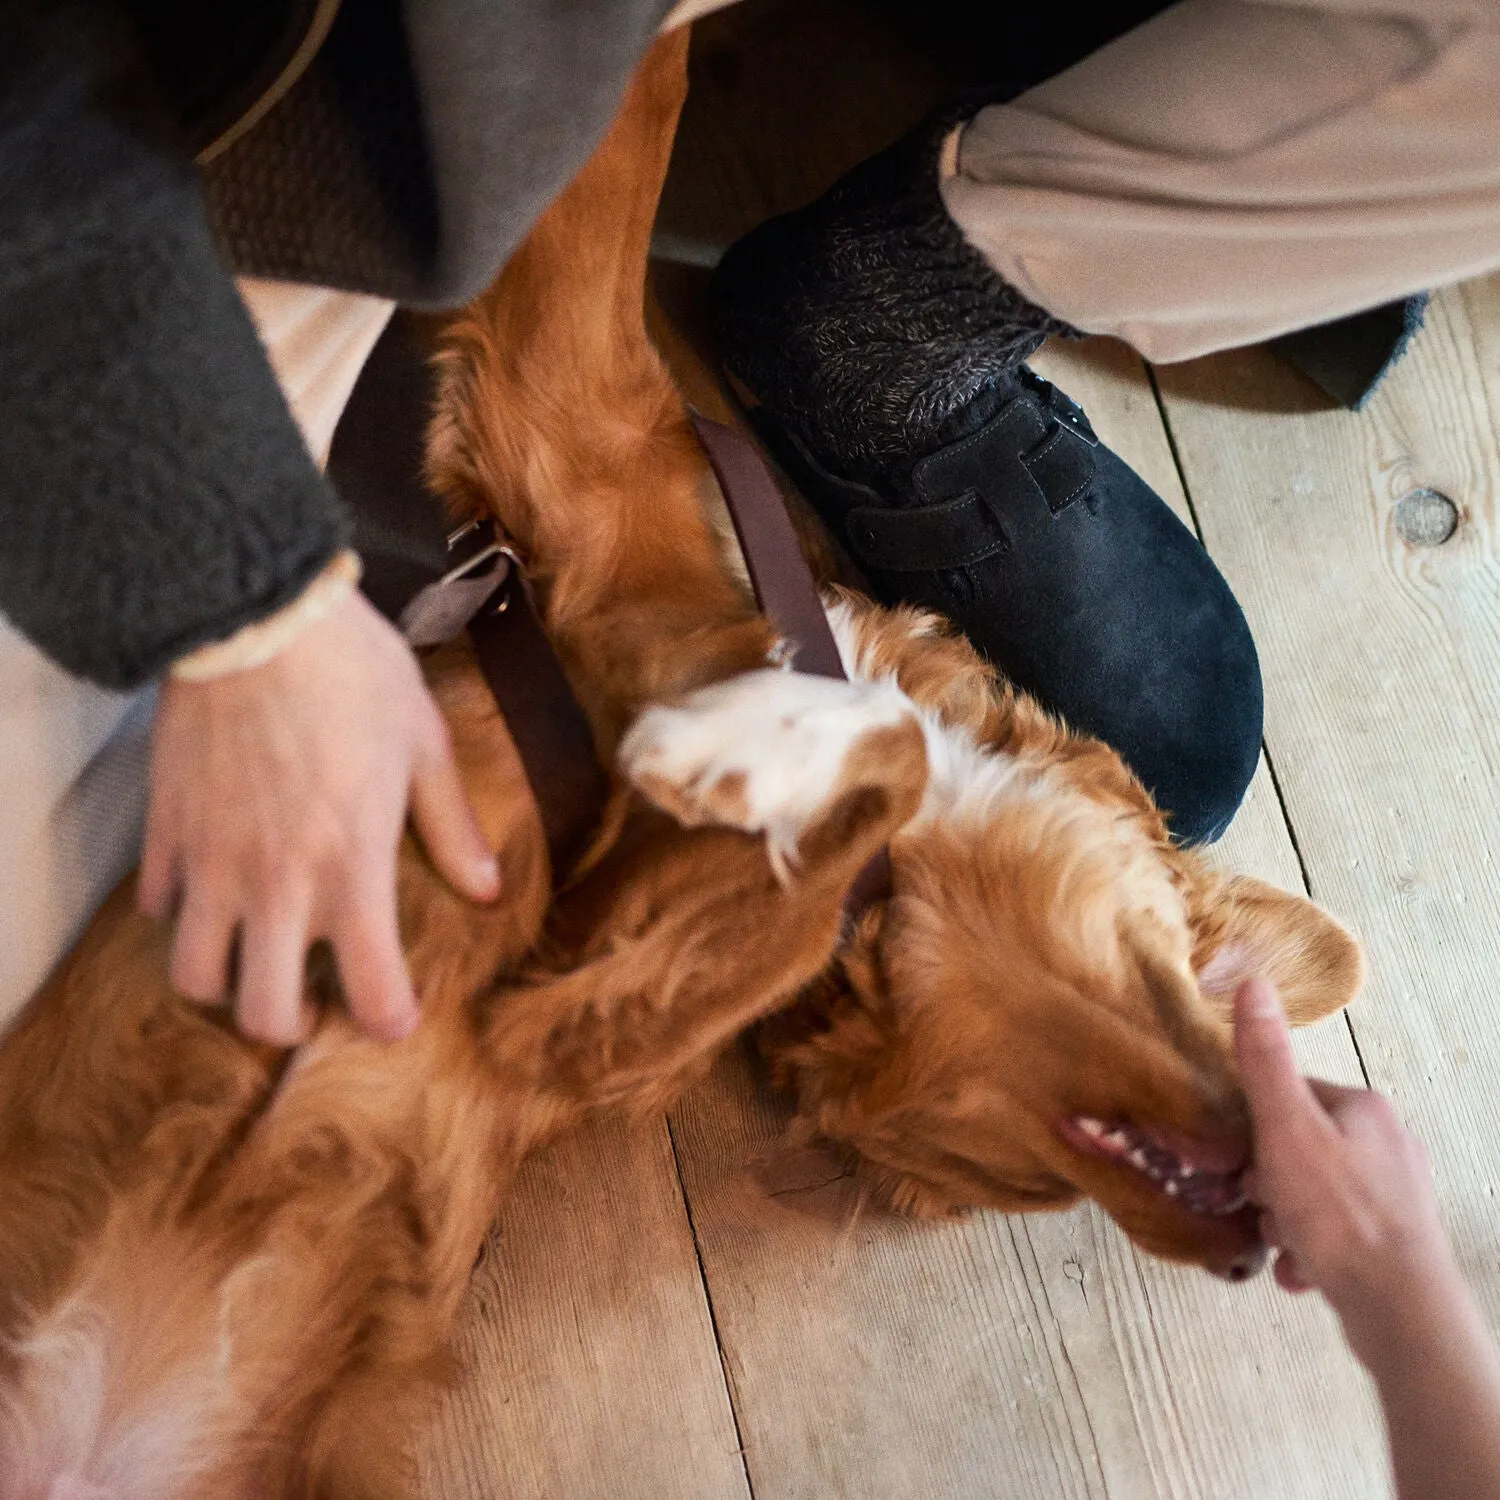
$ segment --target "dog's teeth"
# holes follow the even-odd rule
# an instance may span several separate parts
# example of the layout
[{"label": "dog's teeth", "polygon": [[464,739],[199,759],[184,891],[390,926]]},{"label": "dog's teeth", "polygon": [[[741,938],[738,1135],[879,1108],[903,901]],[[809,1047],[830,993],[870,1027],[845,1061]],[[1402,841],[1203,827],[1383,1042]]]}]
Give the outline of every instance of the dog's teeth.
[{"label": "dog's teeth", "polygon": [[1176,1170],[1176,1177],[1180,1180],[1186,1180],[1196,1175],[1197,1169],[1193,1166],[1187,1163],[1179,1163]]},{"label": "dog's teeth", "polygon": [[1106,1129],[1103,1121],[1090,1117],[1077,1117],[1074,1124],[1083,1134],[1096,1139],[1105,1135]]},{"label": "dog's teeth", "polygon": [[1137,1147],[1127,1153],[1126,1159],[1132,1166],[1144,1172],[1149,1172],[1147,1155],[1143,1148]]},{"label": "dog's teeth", "polygon": [[1168,1180],[1163,1185],[1164,1192],[1170,1197],[1176,1197],[1180,1191],[1179,1182],[1172,1180]]},{"label": "dog's teeth", "polygon": [[1116,1128],[1106,1132],[1102,1138],[1103,1143],[1113,1148],[1122,1148],[1127,1145],[1130,1139],[1126,1131]]}]

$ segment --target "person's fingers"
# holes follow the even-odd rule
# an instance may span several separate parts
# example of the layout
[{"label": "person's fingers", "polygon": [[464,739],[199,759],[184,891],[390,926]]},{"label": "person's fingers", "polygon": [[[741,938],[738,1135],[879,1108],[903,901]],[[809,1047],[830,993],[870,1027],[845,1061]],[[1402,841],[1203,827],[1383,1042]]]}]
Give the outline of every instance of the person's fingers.
[{"label": "person's fingers", "polygon": [[148,817],[137,881],[137,906],[143,914],[155,920],[164,920],[170,915],[180,881],[175,843],[167,837],[156,820]]},{"label": "person's fingers", "polygon": [[1303,1274],[1294,1253],[1288,1250],[1281,1250],[1275,1262],[1274,1275],[1278,1285],[1288,1292],[1295,1294],[1313,1290],[1312,1283],[1307,1280]]},{"label": "person's fingers", "polygon": [[1268,1127],[1284,1129],[1305,1114],[1313,1099],[1296,1065],[1284,1013],[1273,985],[1259,977],[1245,981],[1236,992],[1234,1007],[1234,1045],[1236,1060],[1258,1135]]},{"label": "person's fingers", "polygon": [[183,901],[174,939],[169,975],[173,987],[184,996],[202,1003],[215,1003],[225,997],[229,964],[237,926],[234,914],[216,897],[199,885],[190,882]]},{"label": "person's fingers", "polygon": [[1307,1078],[1305,1082],[1319,1103],[1327,1113],[1337,1118],[1352,1104],[1358,1101],[1367,1101],[1372,1097],[1368,1089],[1344,1087],[1318,1078]]},{"label": "person's fingers", "polygon": [[387,872],[384,882],[372,881],[329,934],[349,1010],[360,1027],[379,1039],[396,1041],[410,1034],[419,1022],[419,1013],[400,942],[394,902],[394,872]]},{"label": "person's fingers", "polygon": [[500,879],[497,858],[485,841],[462,784],[445,731],[439,730],[417,757],[411,792],[412,820],[435,868],[459,893],[479,902],[493,901],[499,895]]},{"label": "person's fingers", "polygon": [[308,910],[306,901],[284,901],[278,911],[260,914],[243,925],[240,950],[236,1014],[241,1031],[248,1036],[278,1046],[293,1046],[305,1037],[309,1023],[303,996],[306,951],[308,946]]}]

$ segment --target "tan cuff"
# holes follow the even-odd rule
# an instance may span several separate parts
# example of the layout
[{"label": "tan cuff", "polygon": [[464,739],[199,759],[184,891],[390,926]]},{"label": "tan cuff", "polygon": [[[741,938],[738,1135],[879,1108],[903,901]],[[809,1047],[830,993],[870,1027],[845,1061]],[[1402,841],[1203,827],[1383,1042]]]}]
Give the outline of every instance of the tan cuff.
[{"label": "tan cuff", "polygon": [[347,597],[359,583],[362,567],[358,554],[348,549],[339,552],[296,598],[264,619],[252,622],[224,640],[208,643],[172,663],[171,676],[184,681],[206,681],[264,664],[316,621],[322,618]]}]

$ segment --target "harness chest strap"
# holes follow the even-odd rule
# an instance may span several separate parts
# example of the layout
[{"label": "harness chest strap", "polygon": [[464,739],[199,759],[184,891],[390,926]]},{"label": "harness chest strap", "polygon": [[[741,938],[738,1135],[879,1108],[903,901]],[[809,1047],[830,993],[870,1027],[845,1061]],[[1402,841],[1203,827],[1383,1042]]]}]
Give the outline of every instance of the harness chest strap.
[{"label": "harness chest strap", "polygon": [[[462,527],[447,539],[453,564],[444,576],[415,594],[397,622],[414,648],[442,644],[467,626],[482,672],[512,735],[542,818],[554,871],[564,872],[581,853],[602,817],[609,782],[598,762],[590,726],[543,627],[518,557],[498,536],[492,521]],[[817,589],[780,496],[758,452],[739,432],[692,412],[693,424],[724,494],[759,605],[794,649],[797,670],[840,680],[848,679]],[[891,891],[889,856],[881,850],[855,878],[845,903],[851,921]]]},{"label": "harness chest strap", "polygon": [[590,726],[541,623],[530,586],[513,551],[497,538],[493,523],[484,521],[452,533],[448,544],[458,559],[447,574],[412,597],[397,622],[413,647],[441,645],[467,626],[478,664],[514,742],[542,821],[554,874],[560,876],[580,857],[602,818],[610,785],[598,760]]},{"label": "harness chest strap", "polygon": [[[755,447],[740,433],[691,409],[689,415],[718,481],[744,558],[757,603],[782,635],[792,643],[796,670],[839,680],[848,679],[814,579],[779,491]],[[846,913],[853,922],[867,907],[891,894],[891,871],[888,852],[881,849],[856,876],[846,898]]]},{"label": "harness chest strap", "polygon": [[441,645],[468,628],[480,668],[512,735],[543,824],[554,872],[570,869],[601,822],[609,789],[585,715],[544,632],[519,561],[489,520],[454,528],[443,505],[424,480],[427,419],[437,399],[429,333],[421,323],[398,310],[368,357],[333,436],[327,471],[352,514],[355,544],[366,564],[363,585],[367,595],[418,648]]}]

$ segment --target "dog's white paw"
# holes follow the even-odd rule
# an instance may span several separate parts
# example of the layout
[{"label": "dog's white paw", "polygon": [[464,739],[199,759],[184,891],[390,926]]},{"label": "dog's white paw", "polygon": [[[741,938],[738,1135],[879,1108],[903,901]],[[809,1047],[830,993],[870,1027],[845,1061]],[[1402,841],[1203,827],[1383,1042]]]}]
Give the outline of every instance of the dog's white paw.
[{"label": "dog's white paw", "polygon": [[767,668],[744,674],[695,692],[677,704],[646,709],[625,737],[618,752],[623,773],[645,796],[687,826],[726,826],[766,835],[768,854],[779,879],[788,879],[802,835],[833,802],[843,786],[850,752],[873,732],[888,729],[916,716],[914,706],[892,680],[856,683]]}]

